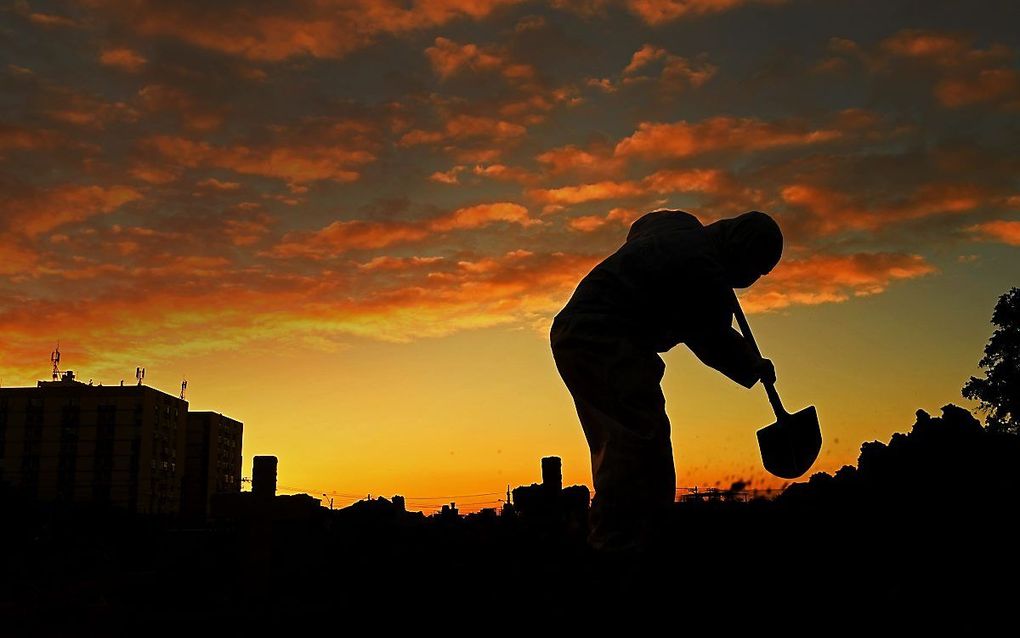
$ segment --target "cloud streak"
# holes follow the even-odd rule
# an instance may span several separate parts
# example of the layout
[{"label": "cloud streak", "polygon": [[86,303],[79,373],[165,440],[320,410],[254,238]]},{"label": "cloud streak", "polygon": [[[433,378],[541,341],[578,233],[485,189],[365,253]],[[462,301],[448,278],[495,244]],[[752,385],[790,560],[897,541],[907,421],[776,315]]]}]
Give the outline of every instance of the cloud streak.
[{"label": "cloud streak", "polygon": [[785,259],[768,275],[760,279],[742,298],[746,309],[751,312],[771,311],[797,305],[811,305],[846,302],[853,297],[873,295],[883,292],[895,281],[908,280],[932,274],[938,270],[919,255],[895,253],[860,253],[847,255],[819,255],[796,259]]},{"label": "cloud streak", "polygon": [[347,221],[336,221],[317,231],[291,233],[283,237],[282,241],[268,252],[270,256],[281,258],[300,257],[323,259],[354,250],[367,250],[387,247],[392,245],[419,242],[435,234],[451,231],[476,229],[498,222],[514,224],[524,227],[543,224],[540,220],[531,218],[526,208],[518,204],[507,202],[496,202],[463,207],[433,218],[416,222],[370,221],[357,220]]}]

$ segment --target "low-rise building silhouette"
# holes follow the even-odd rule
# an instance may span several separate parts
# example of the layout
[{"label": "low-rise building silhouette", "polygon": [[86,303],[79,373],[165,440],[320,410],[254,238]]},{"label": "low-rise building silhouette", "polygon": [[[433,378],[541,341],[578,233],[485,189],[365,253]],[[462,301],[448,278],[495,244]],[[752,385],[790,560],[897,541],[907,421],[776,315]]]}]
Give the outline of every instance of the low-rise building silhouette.
[{"label": "low-rise building silhouette", "polygon": [[523,522],[536,526],[564,526],[569,530],[577,530],[586,529],[590,500],[590,492],[587,486],[579,485],[562,488],[561,461],[559,457],[544,457],[542,461],[542,471],[543,483],[517,487],[512,491],[514,511]]},{"label": "low-rise building silhouette", "polygon": [[278,460],[276,456],[255,456],[253,460],[252,475],[252,492],[213,493],[210,503],[210,521],[216,524],[228,524],[255,521],[270,521],[313,522],[319,521],[329,512],[328,508],[323,508],[320,499],[307,494],[276,495]]},{"label": "low-rise building silhouette", "polygon": [[562,490],[562,467],[561,458],[554,456],[542,458],[542,485],[551,493],[556,493]]},{"label": "low-rise building silhouette", "polygon": [[276,494],[278,459],[274,456],[256,456],[253,460],[252,485],[252,493],[257,498],[273,498]]},{"label": "low-rise building silhouette", "polygon": [[28,497],[44,502],[108,505],[146,514],[174,514],[180,511],[181,484],[184,468],[188,403],[182,399],[144,385],[97,386],[78,381],[71,370],[55,381],[39,381],[36,387],[0,388],[0,478]]},{"label": "low-rise building silhouette", "polygon": [[35,387],[0,387],[0,480],[27,498],[41,503],[110,507],[141,514],[177,515],[183,511],[205,515],[211,493],[240,490],[241,447],[241,422],[210,412],[189,413],[187,401],[139,382],[134,385],[103,386],[80,382],[70,370],[59,374],[54,370],[54,381],[39,381]]},{"label": "low-rise building silhouette", "polygon": [[197,520],[203,519],[208,515],[210,500],[213,494],[241,492],[242,459],[241,455],[243,423],[215,412],[201,411],[188,413],[187,422],[184,482],[182,490],[182,514]]}]

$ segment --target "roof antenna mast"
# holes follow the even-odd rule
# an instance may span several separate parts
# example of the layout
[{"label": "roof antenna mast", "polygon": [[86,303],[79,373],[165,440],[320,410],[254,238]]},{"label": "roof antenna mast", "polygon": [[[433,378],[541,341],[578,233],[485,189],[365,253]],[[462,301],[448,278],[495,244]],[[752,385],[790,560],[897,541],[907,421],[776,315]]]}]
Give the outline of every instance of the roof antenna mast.
[{"label": "roof antenna mast", "polygon": [[59,341],[58,339],[56,348],[51,354],[51,362],[53,366],[52,371],[52,380],[56,382],[59,378],[60,373],[59,368],[60,360]]}]

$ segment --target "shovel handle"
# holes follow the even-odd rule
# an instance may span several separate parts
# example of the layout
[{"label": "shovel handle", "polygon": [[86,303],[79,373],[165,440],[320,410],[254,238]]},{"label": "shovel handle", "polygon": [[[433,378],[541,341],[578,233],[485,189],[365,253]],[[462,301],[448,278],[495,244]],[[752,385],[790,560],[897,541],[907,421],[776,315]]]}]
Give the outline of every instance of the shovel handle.
[{"label": "shovel handle", "polygon": [[[760,351],[755,340],[748,324],[736,295],[734,293],[733,298],[734,314],[736,318],[742,334],[748,342],[757,356],[761,357]],[[763,388],[764,387],[771,405],[778,420],[785,416],[789,416],[782,403],[773,383],[766,383],[762,381]]]}]

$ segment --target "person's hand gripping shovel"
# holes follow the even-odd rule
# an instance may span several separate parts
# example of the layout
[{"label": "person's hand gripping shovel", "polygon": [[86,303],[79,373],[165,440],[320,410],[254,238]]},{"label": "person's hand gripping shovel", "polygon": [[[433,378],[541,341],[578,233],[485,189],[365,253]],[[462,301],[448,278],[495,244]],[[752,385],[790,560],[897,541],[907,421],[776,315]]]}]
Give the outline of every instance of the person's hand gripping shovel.
[{"label": "person's hand gripping shovel", "polygon": [[[767,383],[763,378],[762,383],[778,421],[756,431],[764,468],[775,476],[787,479],[796,479],[808,471],[820,452],[822,438],[815,406],[810,406],[792,414],[786,411],[775,388],[774,381]],[[760,353],[739,303],[734,295],[734,312],[741,332],[756,354],[761,357]]]}]

